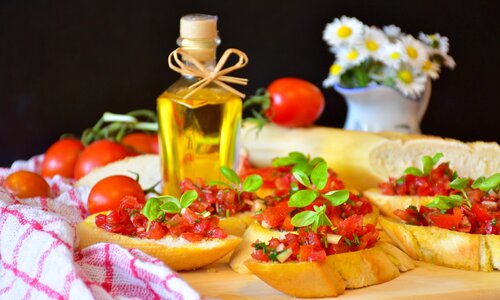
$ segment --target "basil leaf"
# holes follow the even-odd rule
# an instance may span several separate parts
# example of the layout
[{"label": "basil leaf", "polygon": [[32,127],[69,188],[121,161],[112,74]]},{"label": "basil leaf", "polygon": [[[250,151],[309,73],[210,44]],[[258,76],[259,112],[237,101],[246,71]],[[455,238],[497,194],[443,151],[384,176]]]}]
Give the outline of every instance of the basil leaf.
[{"label": "basil leaf", "polygon": [[295,215],[291,220],[291,224],[295,226],[296,227],[302,227],[310,225],[314,222],[315,219],[317,219],[317,215],[316,213],[312,211],[306,210]]},{"label": "basil leaf", "polygon": [[404,170],[404,174],[410,174],[416,176],[423,176],[424,174],[421,170],[415,167],[408,167],[408,168]]},{"label": "basil leaf", "polygon": [[[496,190],[500,188],[500,173],[496,173],[491,176],[487,178],[482,177],[483,179],[478,182],[478,184],[477,185],[475,181],[472,187],[476,187],[474,185],[476,185],[479,189],[483,191]],[[478,181],[481,177],[475,180]]]},{"label": "basil leaf", "polygon": [[316,191],[312,190],[299,190],[290,197],[288,204],[289,207],[304,207],[309,205],[318,197],[318,193]]},{"label": "basil leaf", "polygon": [[433,157],[432,159],[433,165],[436,165],[440,159],[444,156],[443,153],[439,152],[440,153],[436,153]]},{"label": "basil leaf", "polygon": [[190,206],[198,197],[198,193],[196,191],[192,190],[187,190],[189,191],[184,192],[181,197],[180,200],[180,207],[182,208],[186,208]]},{"label": "basil leaf", "polygon": [[486,177],[482,176],[478,178],[473,182],[474,183],[470,186],[473,188],[477,188],[481,189],[480,188],[483,183],[485,179],[485,178]]},{"label": "basil leaf", "polygon": [[272,166],[275,167],[285,166],[294,165],[295,163],[295,162],[292,158],[288,157],[279,157],[272,160]]},{"label": "basil leaf", "polygon": [[350,194],[348,190],[337,190],[335,191],[331,191],[325,194],[323,194],[323,197],[330,201],[333,206],[338,206],[346,202],[349,198]]},{"label": "basil leaf", "polygon": [[315,232],[317,232],[317,228],[318,228],[320,224],[318,223],[320,222],[319,219],[319,215],[317,214],[316,213],[316,217],[315,217],[311,227],[313,228],[311,229]]},{"label": "basil leaf", "polygon": [[450,187],[457,190],[463,190],[468,186],[469,180],[470,179],[464,178],[457,178],[451,182],[450,183]]},{"label": "basil leaf", "polygon": [[290,152],[288,156],[293,160],[296,162],[294,163],[303,162],[308,162],[309,160],[309,156],[308,158],[305,154],[295,151],[297,152]]},{"label": "basil leaf", "polygon": [[312,165],[307,162],[298,162],[292,169],[292,173],[298,171],[302,172],[308,176],[311,174],[313,167],[313,165]]},{"label": "basil leaf", "polygon": [[428,175],[432,170],[434,163],[433,165],[433,160],[429,155],[428,157],[427,155],[422,157],[423,170],[423,174]]},{"label": "basil leaf", "polygon": [[174,197],[170,196],[159,197],[163,200],[163,203],[160,207],[162,211],[167,212],[165,213],[177,214],[181,212],[181,208],[180,201]]},{"label": "basil leaf", "polygon": [[315,185],[316,189],[321,190],[326,186],[328,178],[328,167],[325,161],[320,161],[314,168],[311,174],[311,179],[313,184]]},{"label": "basil leaf", "polygon": [[254,192],[258,190],[262,185],[263,184],[263,180],[261,176],[254,174],[249,176],[245,179],[245,180],[242,187],[242,190],[248,192]]},{"label": "basil leaf", "polygon": [[311,183],[307,174],[302,171],[298,170],[292,172],[293,176],[302,184],[307,187],[310,187],[311,185]]},{"label": "basil leaf", "polygon": [[464,200],[465,199],[458,195],[454,195],[450,196],[438,196],[434,197],[433,201],[424,206],[431,208],[436,208],[442,210],[447,210],[451,208],[460,206],[463,202]]},{"label": "basil leaf", "polygon": [[230,182],[236,185],[239,185],[240,183],[240,178],[234,170],[225,166],[221,166],[220,170],[224,177]]},{"label": "basil leaf", "polygon": [[142,213],[150,222],[155,220],[159,218],[163,215],[163,211],[159,208],[163,202],[161,198],[163,197],[155,197],[157,198],[152,198],[148,199],[145,205],[142,210]]},{"label": "basil leaf", "polygon": [[315,157],[314,159],[310,161],[310,164],[314,166],[315,166],[321,162],[327,162],[321,157]]}]

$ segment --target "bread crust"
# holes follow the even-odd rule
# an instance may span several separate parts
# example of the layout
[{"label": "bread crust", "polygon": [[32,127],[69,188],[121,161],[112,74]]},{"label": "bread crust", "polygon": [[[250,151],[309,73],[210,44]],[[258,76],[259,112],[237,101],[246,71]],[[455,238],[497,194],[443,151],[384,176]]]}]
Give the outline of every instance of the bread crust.
[{"label": "bread crust", "polygon": [[432,226],[418,226],[405,224],[380,217],[378,222],[384,230],[399,247],[414,259],[443,266],[460,269],[475,271],[485,271],[500,270],[499,260],[500,256],[500,236],[496,235],[484,235],[459,232],[449,230]]},{"label": "bread crust", "polygon": [[[390,245],[380,241],[374,247],[358,251],[329,255],[323,263],[313,262],[289,262],[285,263],[269,262],[260,262],[253,259],[247,260],[245,264],[251,272],[273,287],[287,294],[298,297],[316,297],[335,296],[343,292],[346,288],[351,289],[364,287],[389,281],[399,276],[400,272],[399,266],[402,264],[397,257],[403,257],[406,265],[406,270],[414,269],[414,265],[404,253]],[[386,249],[391,249],[388,254]]]},{"label": "bread crust", "polygon": [[367,197],[373,205],[379,209],[382,214],[390,218],[397,219],[397,218],[394,214],[394,210],[399,209],[404,210],[410,206],[414,206],[418,208],[423,205],[425,205],[433,201],[434,196],[401,196],[385,195],[381,193],[380,189],[376,188],[366,190],[362,194]]},{"label": "bread crust", "polygon": [[136,248],[144,252],[161,260],[172,269],[176,271],[197,269],[212,263],[223,257],[234,249],[241,241],[241,237],[229,236],[225,239],[220,239],[204,240],[200,242],[192,243],[186,241],[180,238],[175,238],[168,236],[159,240],[144,239],[136,238],[114,233],[108,232],[100,228],[95,225],[95,217],[99,214],[95,214],[86,218],[85,220],[78,224],[76,228],[79,239],[79,244],[78,248],[82,249],[91,245],[102,242],[115,243],[125,248]]}]

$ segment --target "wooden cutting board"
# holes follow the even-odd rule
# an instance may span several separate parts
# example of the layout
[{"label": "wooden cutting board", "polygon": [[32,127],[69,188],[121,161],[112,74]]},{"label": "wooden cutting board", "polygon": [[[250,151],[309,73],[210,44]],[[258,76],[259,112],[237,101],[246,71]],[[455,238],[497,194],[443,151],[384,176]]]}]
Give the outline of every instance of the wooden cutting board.
[{"label": "wooden cutting board", "polygon": [[[482,272],[464,271],[417,262],[417,267],[413,270],[404,273],[399,277],[389,282],[360,289],[348,290],[342,295],[336,298],[322,298],[326,299],[339,299],[343,300],[356,299],[423,299],[427,300],[442,299],[451,299],[455,300],[468,299],[477,299],[481,300],[494,299],[500,299],[500,272]],[[270,287],[254,275],[242,275],[231,270],[226,263],[219,262],[209,267],[200,270],[180,273],[181,277],[185,280],[206,299],[289,299],[292,298]]]}]

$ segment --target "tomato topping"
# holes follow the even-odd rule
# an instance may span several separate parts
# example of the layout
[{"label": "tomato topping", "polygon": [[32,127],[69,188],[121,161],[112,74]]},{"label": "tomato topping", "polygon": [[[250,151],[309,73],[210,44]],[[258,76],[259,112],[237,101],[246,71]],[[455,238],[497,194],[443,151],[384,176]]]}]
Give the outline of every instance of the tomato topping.
[{"label": "tomato topping", "polygon": [[177,237],[181,237],[190,242],[198,242],[205,238],[214,238],[223,239],[227,237],[227,233],[222,229],[218,227],[219,219],[215,216],[211,216],[205,217],[189,208],[184,208],[181,214],[166,214],[165,217],[151,222],[142,214],[142,209],[145,204],[134,197],[125,196],[116,208],[107,214],[100,214],[96,216],[95,221],[96,226],[110,232],[131,236],[159,240],[168,234]]}]

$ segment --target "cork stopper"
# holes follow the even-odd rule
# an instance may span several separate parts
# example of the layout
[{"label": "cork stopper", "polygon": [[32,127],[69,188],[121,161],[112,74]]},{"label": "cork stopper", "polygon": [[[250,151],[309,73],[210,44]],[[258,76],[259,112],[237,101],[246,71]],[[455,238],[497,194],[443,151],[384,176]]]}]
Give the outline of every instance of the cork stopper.
[{"label": "cork stopper", "polygon": [[217,16],[201,14],[190,14],[183,16],[180,20],[180,38],[185,39],[217,39]]}]

